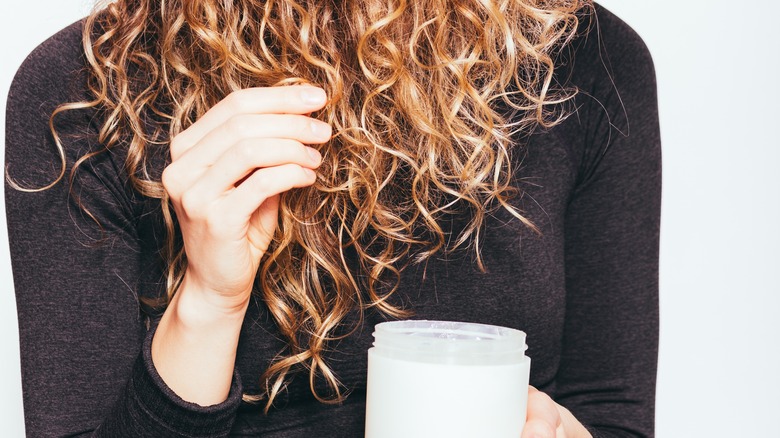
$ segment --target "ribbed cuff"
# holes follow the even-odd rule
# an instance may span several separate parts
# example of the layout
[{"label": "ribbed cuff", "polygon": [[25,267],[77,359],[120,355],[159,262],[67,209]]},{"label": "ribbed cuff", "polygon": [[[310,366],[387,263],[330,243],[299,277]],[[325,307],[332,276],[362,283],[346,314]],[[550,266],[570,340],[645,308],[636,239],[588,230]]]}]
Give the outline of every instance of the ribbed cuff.
[{"label": "ribbed cuff", "polygon": [[134,367],[130,385],[134,401],[140,409],[154,422],[155,436],[194,437],[219,437],[228,436],[242,398],[242,388],[239,375],[235,370],[227,401],[206,407],[183,400],[166,385],[154,367],[151,354],[151,346],[156,326],[148,334],[144,342],[142,352]]}]

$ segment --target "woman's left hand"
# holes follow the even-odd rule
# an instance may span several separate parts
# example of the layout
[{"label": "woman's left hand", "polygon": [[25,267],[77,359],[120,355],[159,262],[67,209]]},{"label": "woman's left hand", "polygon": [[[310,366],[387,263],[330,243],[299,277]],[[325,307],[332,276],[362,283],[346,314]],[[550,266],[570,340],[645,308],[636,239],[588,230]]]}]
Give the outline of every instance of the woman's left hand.
[{"label": "woman's left hand", "polygon": [[571,413],[568,409],[556,403],[546,394],[529,385],[527,417],[521,438],[592,438],[592,436],[585,428]]}]

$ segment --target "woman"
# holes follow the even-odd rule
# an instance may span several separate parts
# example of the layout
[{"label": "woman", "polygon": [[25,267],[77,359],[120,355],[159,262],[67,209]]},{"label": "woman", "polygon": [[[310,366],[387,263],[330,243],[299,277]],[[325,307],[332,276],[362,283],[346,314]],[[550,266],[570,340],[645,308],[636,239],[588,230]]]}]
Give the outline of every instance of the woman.
[{"label": "woman", "polygon": [[654,76],[647,49],[628,27],[604,9],[575,1],[291,1],[192,1],[120,0],[62,31],[38,48],[21,67],[8,98],[7,207],[20,327],[27,432],[32,436],[361,436],[363,428],[366,360],[373,324],[392,318],[462,320],[516,327],[526,331],[533,365],[525,437],[652,436],[657,334],[657,268],[660,162]]}]

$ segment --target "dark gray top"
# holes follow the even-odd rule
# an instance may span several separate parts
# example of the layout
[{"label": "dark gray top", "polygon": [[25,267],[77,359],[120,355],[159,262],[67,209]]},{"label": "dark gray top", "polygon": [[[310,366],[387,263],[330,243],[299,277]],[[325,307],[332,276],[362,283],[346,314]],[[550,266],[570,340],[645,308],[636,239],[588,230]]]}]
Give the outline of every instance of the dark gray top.
[{"label": "dark gray top", "polygon": [[[397,299],[406,302],[416,318],[472,321],[514,327],[527,331],[532,366],[531,383],[567,407],[598,437],[653,437],[658,327],[658,247],[661,169],[655,81],[651,57],[639,37],[619,19],[600,7],[595,19],[585,19],[580,37],[562,51],[558,81],[579,87],[575,113],[562,124],[522,141],[515,156],[522,161],[516,182],[525,194],[515,203],[543,231],[539,236],[501,210],[488,220],[482,249],[488,272],[478,272],[470,252],[437,257],[429,261],[425,278],[416,266],[405,270]],[[25,193],[6,187],[8,226],[19,317],[26,425],[29,436],[172,436],[354,437],[363,434],[367,348],[371,345],[372,326],[383,318],[371,313],[357,332],[332,347],[329,362],[350,393],[343,405],[323,405],[312,398],[305,372],[297,374],[269,414],[264,415],[260,406],[241,404],[240,393],[258,393],[260,375],[283,345],[261,299],[251,301],[238,350],[236,378],[228,401],[206,409],[180,400],[161,380],[150,361],[150,338],[137,297],[156,295],[162,288],[159,248],[163,237],[158,201],[142,197],[129,186],[123,166],[125,151],[120,148],[90,160],[77,175],[71,195],[66,181],[39,193]],[[56,177],[59,162],[48,128],[48,116],[58,104],[86,97],[81,46],[82,23],[73,24],[38,47],[22,65],[8,95],[6,157],[9,175],[21,184],[41,186]],[[97,147],[95,113],[72,110],[57,119],[70,167],[77,158]],[[75,198],[100,221],[101,231],[75,202]],[[158,157],[154,169],[161,171],[165,159]]]}]

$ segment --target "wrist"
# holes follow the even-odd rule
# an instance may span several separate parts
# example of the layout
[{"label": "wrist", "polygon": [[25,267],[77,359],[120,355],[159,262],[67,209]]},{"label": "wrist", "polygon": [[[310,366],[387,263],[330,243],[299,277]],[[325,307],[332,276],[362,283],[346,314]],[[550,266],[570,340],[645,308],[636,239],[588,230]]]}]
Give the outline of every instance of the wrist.
[{"label": "wrist", "polygon": [[188,325],[206,326],[214,324],[223,324],[230,321],[243,321],[251,294],[251,289],[239,294],[228,295],[204,286],[188,273],[186,273],[174,297],[169,305],[169,310],[173,311],[175,318]]}]

